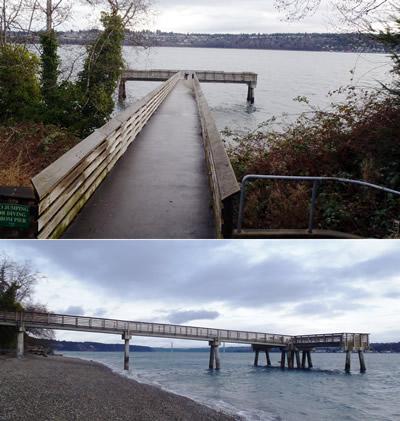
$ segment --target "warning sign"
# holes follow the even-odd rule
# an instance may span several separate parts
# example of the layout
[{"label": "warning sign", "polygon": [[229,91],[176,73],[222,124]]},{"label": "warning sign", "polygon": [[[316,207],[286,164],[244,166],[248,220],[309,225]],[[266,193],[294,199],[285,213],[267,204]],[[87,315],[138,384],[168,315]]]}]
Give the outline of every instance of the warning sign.
[{"label": "warning sign", "polygon": [[16,204],[4,203],[0,203],[0,227],[9,228],[28,229],[30,225],[30,210],[29,206]]}]

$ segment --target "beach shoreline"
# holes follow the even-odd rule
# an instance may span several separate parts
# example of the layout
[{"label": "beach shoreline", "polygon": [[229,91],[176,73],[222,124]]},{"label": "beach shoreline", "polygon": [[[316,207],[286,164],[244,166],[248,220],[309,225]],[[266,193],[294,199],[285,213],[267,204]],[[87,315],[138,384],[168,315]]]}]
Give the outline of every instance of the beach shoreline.
[{"label": "beach shoreline", "polygon": [[29,355],[21,360],[8,356],[0,356],[0,421],[20,421],[29,419],[42,420],[113,420],[211,420],[231,421],[239,418],[214,410],[191,399],[164,390],[155,386],[142,383],[117,373],[107,366],[100,363],[71,357],[54,356],[44,357]]}]

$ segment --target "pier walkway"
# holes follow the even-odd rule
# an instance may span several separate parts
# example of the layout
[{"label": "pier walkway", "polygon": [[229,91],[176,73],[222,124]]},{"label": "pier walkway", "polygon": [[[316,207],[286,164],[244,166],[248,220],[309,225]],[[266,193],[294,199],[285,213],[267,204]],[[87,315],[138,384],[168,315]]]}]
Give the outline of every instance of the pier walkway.
[{"label": "pier walkway", "polygon": [[199,116],[193,90],[193,80],[180,80],[174,89],[153,116],[150,124],[143,128],[133,144],[126,152],[114,169],[94,194],[66,232],[63,238],[166,238],[177,239],[214,238],[215,232],[211,204],[212,199],[208,183],[208,178]]},{"label": "pier walkway", "polygon": [[[213,117],[200,86],[199,76],[193,71],[127,71],[120,82],[120,96],[124,97],[126,82],[137,80],[162,81],[163,83],[139,101],[127,108],[32,179],[34,198],[38,207],[31,212],[31,229],[37,238],[43,239],[52,238],[97,239],[102,238],[125,239],[159,238],[166,239],[203,239],[231,237],[233,230],[232,202],[240,188]],[[200,79],[207,82],[224,83],[242,83],[248,85],[248,96],[253,97],[258,75],[246,73],[200,72]]]},{"label": "pier walkway", "polygon": [[[208,342],[210,349],[210,369],[220,369],[219,347],[223,343],[244,344],[251,345],[255,353],[254,365],[258,366],[260,352],[266,352],[267,365],[271,366],[269,352],[273,349],[279,349],[282,355],[281,360],[281,368],[285,368],[286,357],[288,369],[295,369],[295,359],[297,363],[297,368],[305,368],[308,361],[308,368],[312,368],[311,351],[316,348],[340,348],[346,352],[346,363],[345,370],[349,373],[351,366],[351,353],[354,351],[358,352],[361,372],[365,372],[364,352],[369,346],[369,334],[359,333],[314,334],[305,336],[283,335],[188,326],[107,319],[90,317],[31,312],[0,312],[0,326],[6,326],[15,327],[18,334],[17,356],[22,357],[24,352],[24,336],[25,330],[30,328],[74,331],[100,333],[121,335],[125,343],[125,369],[129,369],[129,347],[132,336],[137,336],[204,341]],[[300,352],[303,352],[302,361],[300,361]]]}]

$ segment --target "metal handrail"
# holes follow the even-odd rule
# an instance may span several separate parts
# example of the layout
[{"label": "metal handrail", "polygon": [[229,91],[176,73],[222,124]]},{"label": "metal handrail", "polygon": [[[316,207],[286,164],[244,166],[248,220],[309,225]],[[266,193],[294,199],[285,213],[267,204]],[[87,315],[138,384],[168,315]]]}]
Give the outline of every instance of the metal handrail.
[{"label": "metal handrail", "polygon": [[392,194],[400,196],[400,191],[398,191],[364,181],[333,177],[323,177],[301,176],[291,176],[269,175],[246,175],[243,179],[241,187],[240,202],[238,221],[237,230],[240,235],[242,229],[246,196],[246,186],[249,182],[259,180],[275,180],[298,181],[303,181],[312,182],[313,184],[310,208],[308,231],[312,235],[314,228],[314,223],[315,211],[318,193],[318,189],[321,183],[329,181],[332,181],[340,183],[356,185],[362,186]]}]

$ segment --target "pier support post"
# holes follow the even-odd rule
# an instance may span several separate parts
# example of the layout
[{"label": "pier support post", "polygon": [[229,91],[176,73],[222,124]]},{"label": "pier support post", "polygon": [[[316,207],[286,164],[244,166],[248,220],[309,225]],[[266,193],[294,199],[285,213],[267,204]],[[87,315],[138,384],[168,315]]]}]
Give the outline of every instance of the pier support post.
[{"label": "pier support post", "polygon": [[212,342],[209,343],[210,347],[210,351],[209,364],[209,369],[212,370],[214,369],[214,359],[215,361],[214,352],[214,348],[212,344]]},{"label": "pier support post", "polygon": [[302,357],[301,368],[304,369],[306,368],[306,355],[307,351],[303,350],[302,353]]},{"label": "pier support post", "polygon": [[358,350],[358,351],[360,366],[360,371],[361,373],[365,373],[366,371],[366,367],[364,357],[364,353],[362,349]]},{"label": "pier support post", "polygon": [[283,369],[285,368],[286,353],[285,349],[284,351],[283,349],[281,352],[281,365],[280,363],[281,369]]},{"label": "pier support post", "polygon": [[351,371],[351,352],[350,350],[346,350],[346,356],[345,371],[346,373],[350,373]]},{"label": "pier support post", "polygon": [[119,90],[118,97],[120,102],[124,101],[125,100],[127,96],[126,91],[126,81],[123,79],[121,79],[119,85]]},{"label": "pier support post", "polygon": [[248,89],[247,102],[252,105],[255,103],[254,92],[255,89],[253,85],[252,84],[248,84]]},{"label": "pier support post", "polygon": [[17,335],[17,351],[16,349],[17,358],[20,359],[24,357],[24,339],[25,329],[22,327],[21,326],[18,330]]},{"label": "pier support post", "polygon": [[126,332],[122,335],[122,339],[125,341],[124,354],[124,370],[127,371],[129,370],[129,364],[130,356],[129,358],[130,350],[130,341],[132,337],[131,336],[129,333],[130,332]]},{"label": "pier support post", "polygon": [[257,349],[256,348],[255,352],[254,367],[258,367],[259,357],[259,352],[261,352]]},{"label": "pier support post", "polygon": [[212,370],[215,368],[216,370],[220,370],[221,365],[220,363],[219,344],[220,346],[219,340],[215,339],[217,340],[211,341],[209,342],[210,348],[210,350],[209,369]]},{"label": "pier support post", "polygon": [[221,366],[220,359],[219,346],[219,342],[217,342],[217,346],[216,344],[214,352],[215,358],[215,366],[216,370],[220,370]]},{"label": "pier support post", "polygon": [[270,367],[272,366],[270,357],[269,352],[269,350],[266,350],[265,352],[266,356],[267,366]]},{"label": "pier support post", "polygon": [[294,351],[290,350],[287,353],[287,365],[289,369],[293,369],[294,367]]},{"label": "pier support post", "polygon": [[301,368],[300,355],[300,351],[296,350],[295,352],[296,360],[296,364],[298,369]]},{"label": "pier support post", "polygon": [[313,368],[312,358],[311,356],[311,352],[312,351],[308,350],[306,356],[307,354],[308,368]]}]

